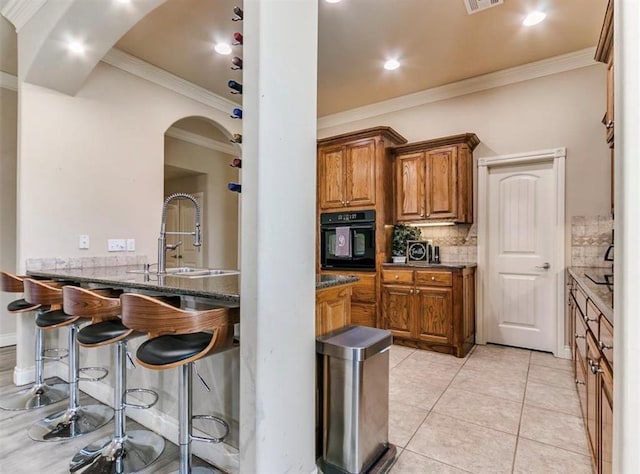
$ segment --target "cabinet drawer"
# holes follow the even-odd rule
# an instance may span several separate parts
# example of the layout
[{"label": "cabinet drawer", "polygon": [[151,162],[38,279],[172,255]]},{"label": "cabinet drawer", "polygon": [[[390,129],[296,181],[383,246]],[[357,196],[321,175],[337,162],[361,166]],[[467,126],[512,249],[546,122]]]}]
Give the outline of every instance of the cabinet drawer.
[{"label": "cabinet drawer", "polygon": [[354,283],[353,287],[352,300],[365,303],[376,303],[376,274],[371,274],[367,275],[357,274],[360,280]]},{"label": "cabinet drawer", "polygon": [[416,271],[416,282],[418,285],[435,286],[452,286],[452,273],[444,271],[424,271]]},{"label": "cabinet drawer", "polygon": [[586,358],[586,345],[587,329],[586,325],[584,321],[581,317],[576,317],[575,328],[575,336],[574,334],[575,341],[576,351],[584,362]]},{"label": "cabinet drawer", "polygon": [[589,328],[597,339],[599,334],[599,322],[602,316],[600,310],[593,304],[591,300],[587,300],[586,319]]},{"label": "cabinet drawer", "polygon": [[598,345],[604,357],[607,361],[612,369],[613,367],[613,328],[605,317],[601,315],[600,319]]},{"label": "cabinet drawer", "polygon": [[414,272],[415,271],[411,270],[382,269],[382,281],[385,283],[413,283]]},{"label": "cabinet drawer", "polygon": [[585,317],[587,310],[587,299],[586,294],[582,291],[580,287],[576,285],[575,289],[573,291],[574,299],[575,297],[575,302],[579,311],[579,315],[582,317]]}]

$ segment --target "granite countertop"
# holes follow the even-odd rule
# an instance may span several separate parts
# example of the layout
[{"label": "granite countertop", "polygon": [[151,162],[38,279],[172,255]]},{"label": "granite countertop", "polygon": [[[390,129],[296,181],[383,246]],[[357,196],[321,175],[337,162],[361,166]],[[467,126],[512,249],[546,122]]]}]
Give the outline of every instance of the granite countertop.
[{"label": "granite countertop", "polygon": [[[137,264],[136,266],[123,266],[33,270],[27,271],[28,275],[44,278],[107,285],[114,287],[152,291],[165,293],[203,297],[225,302],[229,304],[236,305],[240,303],[240,273],[207,277],[192,278],[168,274],[164,275],[158,275],[154,273],[142,273],[143,267]],[[357,277],[342,275],[317,275],[316,290],[357,281]]]},{"label": "granite countertop", "polygon": [[412,268],[451,269],[457,269],[472,268],[477,267],[477,263],[451,262],[442,263],[438,264],[416,261],[415,262],[399,263],[383,263],[382,266],[384,268],[388,267],[401,268]]},{"label": "granite countertop", "polygon": [[569,267],[568,270],[571,276],[573,276],[577,283],[612,325],[615,325],[614,321],[613,300],[614,293],[605,285],[600,285],[595,283],[585,276],[585,273],[598,273],[607,269],[591,267]]}]

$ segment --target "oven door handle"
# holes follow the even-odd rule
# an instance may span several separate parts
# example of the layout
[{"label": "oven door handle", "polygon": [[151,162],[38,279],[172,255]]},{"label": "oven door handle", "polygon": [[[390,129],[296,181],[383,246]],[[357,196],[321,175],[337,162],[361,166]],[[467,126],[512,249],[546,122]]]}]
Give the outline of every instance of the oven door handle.
[{"label": "oven door handle", "polygon": [[363,230],[375,230],[375,226],[373,224],[371,225],[350,225],[344,224],[346,225],[336,225],[326,226],[326,225],[321,227],[321,230],[325,231],[326,230],[334,230],[340,227],[348,227],[352,229]]}]

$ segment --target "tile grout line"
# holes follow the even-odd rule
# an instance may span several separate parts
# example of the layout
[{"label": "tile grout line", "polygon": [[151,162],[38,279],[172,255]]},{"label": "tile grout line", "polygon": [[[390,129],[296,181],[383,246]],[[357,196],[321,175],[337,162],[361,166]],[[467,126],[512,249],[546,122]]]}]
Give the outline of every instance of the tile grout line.
[{"label": "tile grout line", "polygon": [[521,428],[524,409],[529,379],[529,373],[531,365],[532,354],[530,351],[529,356],[529,362],[527,370],[527,375],[525,379],[525,384],[522,401],[521,409],[520,418],[516,435],[516,439],[513,456],[511,473],[514,474],[515,472],[515,466],[520,436],[520,432]]}]

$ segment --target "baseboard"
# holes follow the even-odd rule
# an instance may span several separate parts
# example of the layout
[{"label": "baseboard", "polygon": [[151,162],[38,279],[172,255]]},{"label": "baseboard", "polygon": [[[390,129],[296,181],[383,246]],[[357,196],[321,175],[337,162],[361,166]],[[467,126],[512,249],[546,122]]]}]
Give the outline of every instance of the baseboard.
[{"label": "baseboard", "polygon": [[[33,383],[35,379],[35,366],[23,367],[25,368],[14,367],[13,377],[13,381],[16,386],[21,386]],[[44,369],[44,378],[47,378],[57,376],[66,381],[68,377],[68,370],[60,368],[59,366],[66,368],[67,366],[57,361],[46,361]]]},{"label": "baseboard", "polygon": [[0,334],[0,347],[4,347],[16,345],[16,339],[17,341],[16,332],[12,333]]},{"label": "baseboard", "polygon": [[570,346],[566,345],[564,347],[557,355],[558,358],[567,359],[571,360],[572,359],[572,355],[571,351]]}]

